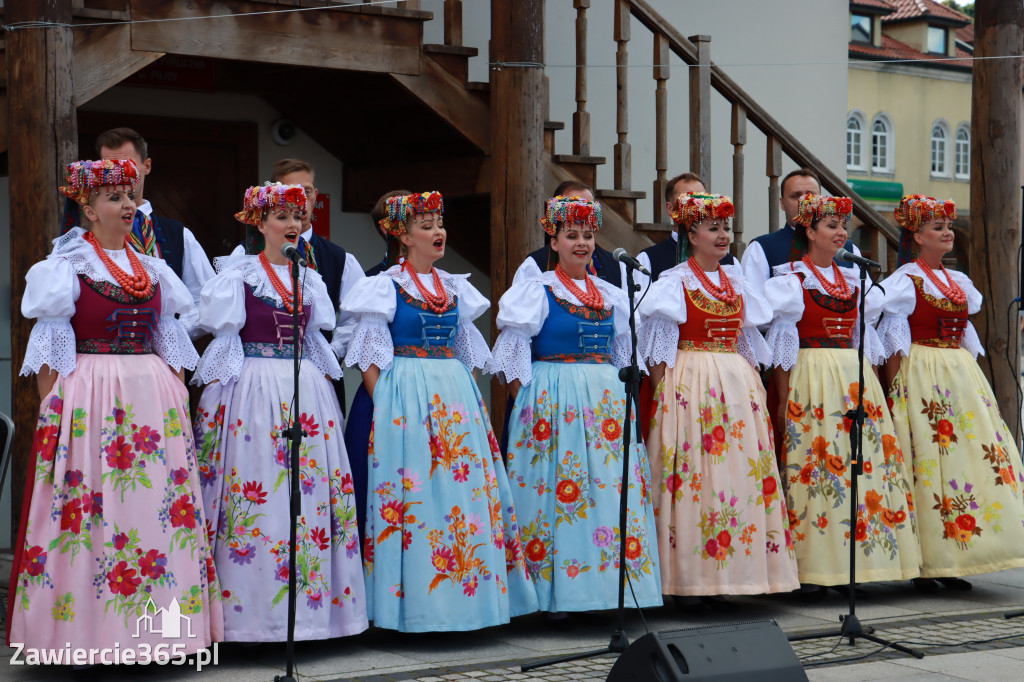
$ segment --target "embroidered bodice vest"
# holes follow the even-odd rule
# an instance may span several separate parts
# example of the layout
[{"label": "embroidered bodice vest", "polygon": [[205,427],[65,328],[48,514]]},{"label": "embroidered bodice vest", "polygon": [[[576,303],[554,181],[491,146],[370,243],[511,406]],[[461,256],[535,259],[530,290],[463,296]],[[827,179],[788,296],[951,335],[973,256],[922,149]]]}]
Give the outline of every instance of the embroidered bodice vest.
[{"label": "embroidered bodice vest", "polygon": [[738,296],[735,303],[730,304],[708,296],[700,289],[685,289],[686,322],[679,326],[679,339],[678,346],[679,350],[722,352],[737,352],[738,335],[742,326],[743,306],[742,296]]},{"label": "embroidered bodice vest", "polygon": [[[857,321],[858,287],[854,287],[854,295],[847,301],[835,298],[817,290],[802,288],[804,307],[803,315],[797,325],[801,348],[853,348],[853,328]],[[801,273],[797,273],[802,284],[805,276]]]},{"label": "embroidered bodice vest", "polygon": [[945,298],[931,296],[924,291],[923,280],[920,276],[909,275],[915,287],[916,303],[914,311],[908,318],[913,343],[942,348],[960,348],[963,337],[968,321],[967,303],[958,305]]},{"label": "embroidered bodice vest", "polygon": [[612,319],[613,310],[596,310],[580,305],[575,305],[554,295],[550,287],[545,287],[548,305],[548,314],[539,332],[532,340],[532,352],[534,361],[555,362],[574,362],[609,363],[611,346],[614,335],[614,325]]},{"label": "embroidered bodice vest", "polygon": [[393,342],[395,356],[402,357],[437,358],[454,358],[454,345],[459,323],[458,303],[456,297],[450,295],[448,306],[441,314],[436,313],[424,302],[414,298],[394,282],[397,299],[397,307],[393,320],[389,326]]},{"label": "embroidered bodice vest", "polygon": [[133,299],[124,289],[110,282],[93,280],[84,274],[80,274],[80,295],[76,303],[76,311],[70,320],[75,336],[77,353],[94,354],[152,354],[152,335],[160,321],[161,299],[159,284],[154,284],[151,296],[145,300]]},{"label": "embroidered bodice vest", "polygon": [[[294,334],[293,315],[282,306],[278,307],[275,301],[257,296],[247,283],[244,287],[246,321],[239,333],[246,357],[293,358]],[[301,344],[311,312],[312,302],[306,302],[299,317],[300,322],[299,337]]]}]

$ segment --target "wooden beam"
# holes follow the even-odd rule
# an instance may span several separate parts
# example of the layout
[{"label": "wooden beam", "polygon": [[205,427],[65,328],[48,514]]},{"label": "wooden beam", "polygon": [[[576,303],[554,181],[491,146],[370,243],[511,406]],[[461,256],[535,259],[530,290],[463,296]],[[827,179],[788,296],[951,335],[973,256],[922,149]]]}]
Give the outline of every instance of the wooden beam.
[{"label": "wooden beam", "polygon": [[1020,381],[1019,346],[1014,342],[1017,314],[1008,320],[1008,311],[1021,308],[1015,300],[1020,294],[1017,258],[1021,243],[1021,103],[1022,59],[1008,57],[1018,54],[1024,39],[1024,7],[1021,3],[998,0],[978,0],[975,5],[975,56],[972,87],[970,272],[973,281],[984,297],[984,307],[972,320],[986,349],[986,356],[977,358],[993,387],[1001,413],[1013,430],[1019,449],[1022,435],[1018,432],[1017,393]]},{"label": "wooden beam", "polygon": [[[10,257],[13,420],[17,428],[12,450],[12,522],[16,534],[39,403],[39,398],[34,377],[18,377],[33,322],[21,316],[20,308],[25,286],[25,275],[33,264],[45,258],[59,229],[61,199],[56,187],[63,181],[63,167],[77,156],[77,128],[73,81],[73,29],[66,25],[11,30],[6,39],[8,104],[10,130],[8,156],[10,175]],[[26,0],[6,0],[3,17],[7,23],[34,21],[55,24],[70,24],[70,3]]]},{"label": "wooden beam", "polygon": [[[275,14],[253,14],[267,9],[266,4],[239,0],[192,0],[188,3],[171,0],[131,0],[132,24],[132,49],[213,58],[306,66],[315,65],[319,68],[418,74],[423,20],[418,14],[411,16],[351,11],[342,8]],[[148,20],[185,18],[193,20],[153,23],[140,23]]]},{"label": "wooden beam", "polygon": [[[545,156],[543,143],[544,123],[544,70],[541,66],[495,67],[490,70],[491,153],[493,168],[501,170],[491,174],[491,264],[492,336],[495,332],[493,321],[497,313],[497,302],[511,283],[514,273],[532,249],[540,245],[542,236],[536,219],[547,195],[543,185]],[[503,0],[491,0],[491,61],[539,64],[544,63],[544,0],[520,0],[514,3]],[[491,408],[496,420],[505,412],[506,394],[495,379],[493,385]]]},{"label": "wooden beam", "polygon": [[161,57],[165,53],[139,50],[133,50],[131,44],[131,27],[127,24],[116,25],[76,26],[74,37],[74,80],[76,105],[80,106]]},{"label": "wooden beam", "polygon": [[703,180],[705,187],[712,187],[711,170],[711,124],[710,49],[711,35],[691,35],[689,40],[695,44],[697,52],[697,64],[689,68],[689,132],[690,166],[691,172],[696,172]]},{"label": "wooden beam", "polygon": [[395,80],[484,153],[491,153],[491,115],[488,105],[475,96],[449,72],[428,55],[422,55],[421,70],[418,75],[395,73],[390,74]]},{"label": "wooden beam", "polygon": [[491,174],[490,157],[478,156],[440,159],[434,158],[370,164],[344,164],[343,169],[342,211],[351,212],[369,212],[381,195],[400,186],[416,191],[420,188],[439,190],[446,199],[478,195],[486,195],[490,192]]}]

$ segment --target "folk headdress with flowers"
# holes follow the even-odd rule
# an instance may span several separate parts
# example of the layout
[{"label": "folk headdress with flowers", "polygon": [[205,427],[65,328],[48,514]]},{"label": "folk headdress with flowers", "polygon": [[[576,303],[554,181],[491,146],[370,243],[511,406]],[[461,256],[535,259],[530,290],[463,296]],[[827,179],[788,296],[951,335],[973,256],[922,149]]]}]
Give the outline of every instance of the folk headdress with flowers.
[{"label": "folk headdress with flowers", "polygon": [[551,236],[556,235],[559,224],[566,224],[581,223],[589,226],[596,232],[601,226],[603,217],[601,204],[596,201],[592,201],[576,196],[557,195],[548,201],[545,216],[539,220],[545,232]]},{"label": "folk headdress with flowers", "polygon": [[796,223],[806,228],[811,227],[814,222],[834,215],[840,217],[846,225],[852,217],[853,203],[849,197],[818,195],[808,192],[799,200],[798,212],[795,218]]},{"label": "folk headdress with flowers", "polygon": [[378,222],[382,229],[389,234],[396,237],[406,233],[406,223],[414,214],[431,213],[435,212],[442,216],[444,211],[444,202],[441,193],[437,191],[429,191],[415,194],[397,196],[388,198],[385,203],[385,216]]},{"label": "folk headdress with flowers", "polygon": [[134,161],[127,159],[83,160],[71,163],[66,166],[66,185],[59,187],[59,191],[70,199],[81,205],[87,204],[91,193],[101,187],[133,187],[139,182],[138,169]]},{"label": "folk headdress with flowers", "polygon": [[259,227],[264,216],[268,211],[287,206],[292,206],[300,209],[304,213],[306,209],[306,195],[302,185],[288,185],[268,182],[261,186],[254,186],[247,189],[243,199],[243,210],[234,215],[237,220],[250,226]]},{"label": "folk headdress with flowers", "polygon": [[704,220],[725,219],[731,218],[735,212],[734,204],[729,196],[707,193],[684,193],[679,196],[670,214],[675,223],[681,225],[687,230],[694,224]]},{"label": "folk headdress with flowers", "polygon": [[901,227],[900,242],[898,252],[898,264],[903,265],[915,259],[913,244],[913,234],[917,232],[923,224],[933,220],[949,219],[951,221],[957,218],[956,204],[950,199],[943,201],[935,198],[919,194],[908,194],[903,197],[894,212],[896,222]]}]

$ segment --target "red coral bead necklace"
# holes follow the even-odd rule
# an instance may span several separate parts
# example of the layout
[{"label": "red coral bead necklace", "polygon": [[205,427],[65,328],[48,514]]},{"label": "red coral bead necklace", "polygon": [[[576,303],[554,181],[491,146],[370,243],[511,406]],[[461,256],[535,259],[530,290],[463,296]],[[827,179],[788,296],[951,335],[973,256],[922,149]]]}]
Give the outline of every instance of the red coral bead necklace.
[{"label": "red coral bead necklace", "polygon": [[603,295],[589,274],[584,272],[586,288],[585,293],[565,271],[559,263],[555,269],[556,276],[563,286],[573,295],[586,307],[596,310],[603,309],[604,305]]},{"label": "red coral bead necklace", "polygon": [[448,296],[437,270],[432,265],[430,273],[432,276],[434,292],[428,291],[419,278],[408,259],[403,262],[402,266],[408,273],[418,291],[429,308],[436,314],[440,314],[444,312],[448,306]]},{"label": "red coral bead necklace", "polygon": [[271,283],[280,297],[285,308],[290,313],[294,313],[297,299],[297,304],[300,310],[302,307],[302,292],[300,286],[296,295],[289,291],[285,284],[278,275],[267,257],[265,252],[261,252],[259,256],[259,260]]},{"label": "red coral bead necklace", "polygon": [[91,244],[98,256],[120,287],[126,291],[131,297],[140,300],[150,297],[153,291],[152,280],[133,249],[126,245],[125,250],[132,272],[131,276],[121,268],[113,261],[100,244],[94,233],[87,231],[83,236],[86,241]]},{"label": "red coral bead necklace", "polygon": [[835,279],[835,283],[828,281],[821,272],[808,255],[804,255],[802,261],[815,276],[829,295],[833,298],[845,301],[850,300],[853,296],[853,290],[851,290],[844,276],[836,263],[832,261],[832,268]]},{"label": "red coral bead necklace", "polygon": [[724,270],[718,264],[718,269],[721,285],[715,285],[697,262],[695,258],[691,256],[688,260],[689,267],[704,288],[717,299],[731,305],[735,303],[737,299],[737,295],[734,287]]},{"label": "red coral bead necklace", "polygon": [[943,295],[954,304],[962,306],[966,303],[967,297],[965,291],[956,283],[947,270],[940,262],[939,267],[945,276],[949,284],[948,285],[935,275],[932,267],[927,264],[920,256],[915,262],[925,274],[928,278]]}]

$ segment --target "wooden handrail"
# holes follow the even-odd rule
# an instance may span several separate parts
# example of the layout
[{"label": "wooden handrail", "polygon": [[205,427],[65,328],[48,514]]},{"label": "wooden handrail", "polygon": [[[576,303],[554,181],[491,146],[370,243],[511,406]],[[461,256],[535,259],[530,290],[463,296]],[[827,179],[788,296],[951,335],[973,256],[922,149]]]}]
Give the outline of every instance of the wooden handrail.
[{"label": "wooden handrail", "polygon": [[[813,154],[720,68],[711,63],[711,86],[732,104],[743,106],[748,120],[780,147],[782,151],[800,166],[814,169],[819,176],[822,186],[832,194],[851,197],[854,205],[854,214],[868,226],[882,233],[892,243],[898,242],[899,234],[897,228],[891,224],[864,199],[854,192],[852,188]],[[656,43],[660,37],[667,41],[669,49],[689,65],[699,65],[698,48],[643,0],[622,0],[629,6],[631,14],[654,34]],[[656,222],[660,202],[656,200],[654,204]],[[660,57],[656,48],[655,58]]]},{"label": "wooden handrail", "polygon": [[590,156],[590,114],[587,110],[587,23],[586,12],[591,4],[591,0],[574,0],[573,5],[577,12],[575,27],[576,53],[576,74],[575,93],[577,108],[572,117],[573,127],[573,155]]}]

